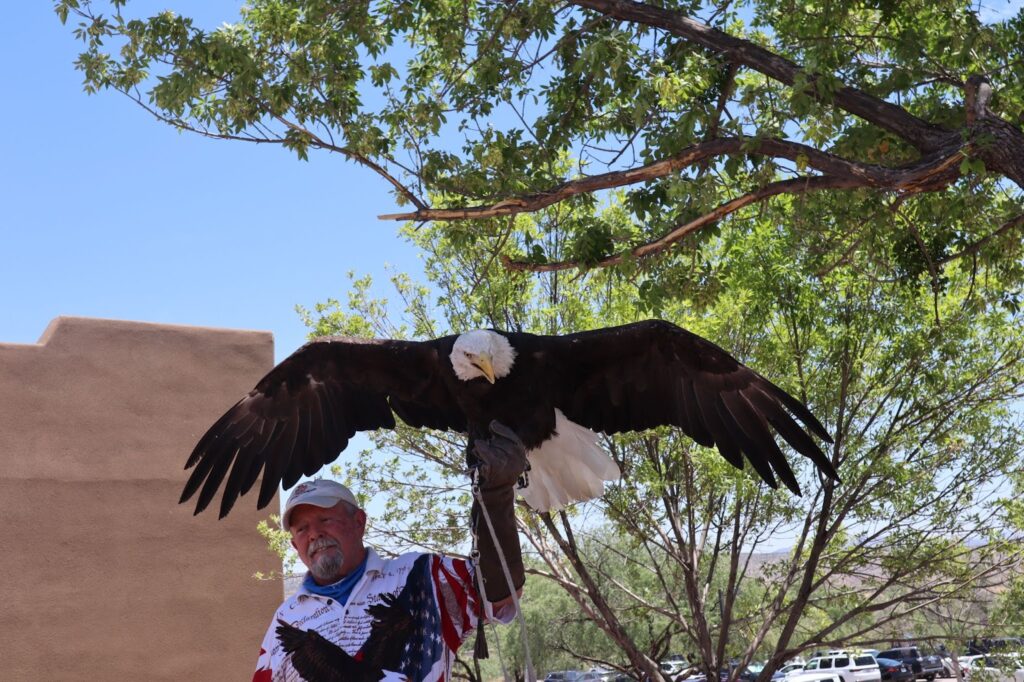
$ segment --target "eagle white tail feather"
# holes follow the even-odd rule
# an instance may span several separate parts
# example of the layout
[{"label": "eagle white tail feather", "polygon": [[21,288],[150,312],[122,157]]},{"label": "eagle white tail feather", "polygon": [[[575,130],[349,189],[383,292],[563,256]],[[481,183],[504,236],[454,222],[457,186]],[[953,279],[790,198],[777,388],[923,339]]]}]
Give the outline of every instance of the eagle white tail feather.
[{"label": "eagle white tail feather", "polygon": [[592,431],[570,421],[561,411],[556,409],[555,435],[527,453],[531,468],[529,472],[529,485],[519,491],[524,500],[533,508],[539,511],[557,510],[571,503],[601,497],[604,481],[616,480],[621,476],[618,466],[598,443],[598,436]]}]

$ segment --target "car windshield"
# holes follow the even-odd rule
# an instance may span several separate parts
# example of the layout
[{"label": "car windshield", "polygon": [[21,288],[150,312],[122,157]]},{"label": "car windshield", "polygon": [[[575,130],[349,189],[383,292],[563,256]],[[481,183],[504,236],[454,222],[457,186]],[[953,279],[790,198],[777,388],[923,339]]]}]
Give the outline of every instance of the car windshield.
[{"label": "car windshield", "polygon": [[760,673],[765,667],[763,663],[752,662],[747,666],[747,670],[753,673]]},{"label": "car windshield", "polygon": [[860,656],[856,656],[854,660],[855,664],[859,666],[874,665],[876,661],[873,656],[867,655],[862,655]]}]

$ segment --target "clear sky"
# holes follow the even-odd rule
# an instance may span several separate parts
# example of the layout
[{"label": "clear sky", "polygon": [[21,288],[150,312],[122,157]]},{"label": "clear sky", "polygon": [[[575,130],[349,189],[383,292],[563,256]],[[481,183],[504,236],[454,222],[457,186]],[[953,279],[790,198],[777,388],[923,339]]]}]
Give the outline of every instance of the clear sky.
[{"label": "clear sky", "polygon": [[[315,154],[307,164],[280,148],[211,140],[173,131],[113,91],[88,97],[81,89],[81,75],[71,66],[80,48],[69,27],[61,25],[47,0],[9,3],[0,44],[0,255],[0,343],[34,343],[54,316],[72,315],[272,331],[279,361],[304,341],[305,330],[293,308],[344,295],[350,269],[383,281],[387,263],[416,277],[422,270],[415,250],[396,236],[397,224],[376,220],[376,214],[396,211],[383,179],[335,155]],[[238,17],[239,0],[131,0],[128,10],[146,15],[169,6],[211,28]],[[982,17],[990,21],[1017,12],[1024,0],[984,0]]]},{"label": "clear sky", "polygon": [[[35,343],[53,317],[68,315],[272,331],[279,361],[304,341],[305,329],[293,308],[345,294],[349,269],[384,280],[386,263],[417,277],[422,270],[415,250],[397,236],[398,224],[376,220],[376,214],[396,211],[382,179],[336,155],[314,154],[308,164],[276,146],[217,141],[175,132],[114,91],[88,96],[73,65],[79,46],[68,26],[62,26],[46,0],[11,3],[0,42],[0,130],[0,343]],[[164,0],[128,3],[132,12],[172,7],[210,27],[236,19],[239,1]]]}]

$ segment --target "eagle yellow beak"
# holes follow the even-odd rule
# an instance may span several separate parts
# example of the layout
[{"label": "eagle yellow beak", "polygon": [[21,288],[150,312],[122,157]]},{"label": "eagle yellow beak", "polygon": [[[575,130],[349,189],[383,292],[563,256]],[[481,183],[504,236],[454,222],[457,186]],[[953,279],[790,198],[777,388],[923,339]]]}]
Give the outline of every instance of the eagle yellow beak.
[{"label": "eagle yellow beak", "polygon": [[492,386],[495,382],[495,376],[492,365],[490,355],[486,353],[481,353],[476,355],[474,365],[481,370],[481,371]]}]

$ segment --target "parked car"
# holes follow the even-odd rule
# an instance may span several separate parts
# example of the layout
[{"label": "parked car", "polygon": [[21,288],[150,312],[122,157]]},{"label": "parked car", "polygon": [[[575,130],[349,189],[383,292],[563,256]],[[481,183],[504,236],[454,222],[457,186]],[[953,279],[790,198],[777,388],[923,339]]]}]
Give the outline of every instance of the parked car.
[{"label": "parked car", "polygon": [[883,682],[913,682],[915,675],[912,669],[905,663],[899,660],[880,657],[876,659],[878,664]]},{"label": "parked car", "polygon": [[[856,654],[844,652],[839,652],[833,654],[812,658],[806,663],[802,672],[797,675],[802,675],[816,671],[824,671],[833,672],[839,676],[843,682],[880,682],[881,675],[875,658],[868,654]],[[791,682],[796,678],[789,676],[786,682]]]},{"label": "parked car", "polygon": [[890,648],[879,653],[879,657],[899,660],[909,665],[914,673],[916,679],[924,679],[930,682],[943,673],[943,668],[941,660],[937,655],[923,655],[916,646]]},{"label": "parked car", "polygon": [[601,682],[635,682],[633,678],[623,673],[616,671],[608,671],[610,672],[603,673],[601,677]]},{"label": "parked car", "polygon": [[[943,677],[953,678],[957,677],[953,658],[947,651],[944,656],[940,654],[944,672]],[[962,673],[966,676],[966,671],[974,661],[984,658],[984,654],[957,655],[957,661]]]},{"label": "parked car", "polygon": [[991,654],[978,657],[970,663],[969,667],[965,668],[965,677],[970,682],[1024,682],[1024,658],[1019,654]]},{"label": "parked car", "polygon": [[786,678],[791,673],[796,673],[804,669],[804,663],[790,663],[783,666],[772,675],[772,680],[781,680]]},{"label": "parked car", "polygon": [[[983,655],[959,655],[956,659],[965,678],[968,675],[967,670],[975,660],[983,658]],[[944,669],[947,665],[950,671],[947,677],[955,678],[957,677],[952,657],[951,657],[943,661]]]},{"label": "parked car", "polygon": [[835,671],[820,669],[815,669],[807,670],[806,669],[792,672],[785,678],[785,682],[843,682],[843,679]]},{"label": "parked car", "polygon": [[670,657],[659,662],[660,669],[672,677],[679,675],[690,668],[690,664],[686,660],[681,657]]},{"label": "parked car", "polygon": [[758,677],[765,667],[763,663],[759,662],[752,662],[739,673],[738,679],[744,682],[755,682]]},{"label": "parked car", "polygon": [[593,669],[586,672],[573,670],[549,672],[545,678],[544,682],[606,682],[606,675],[610,672],[615,672],[598,669]]}]

